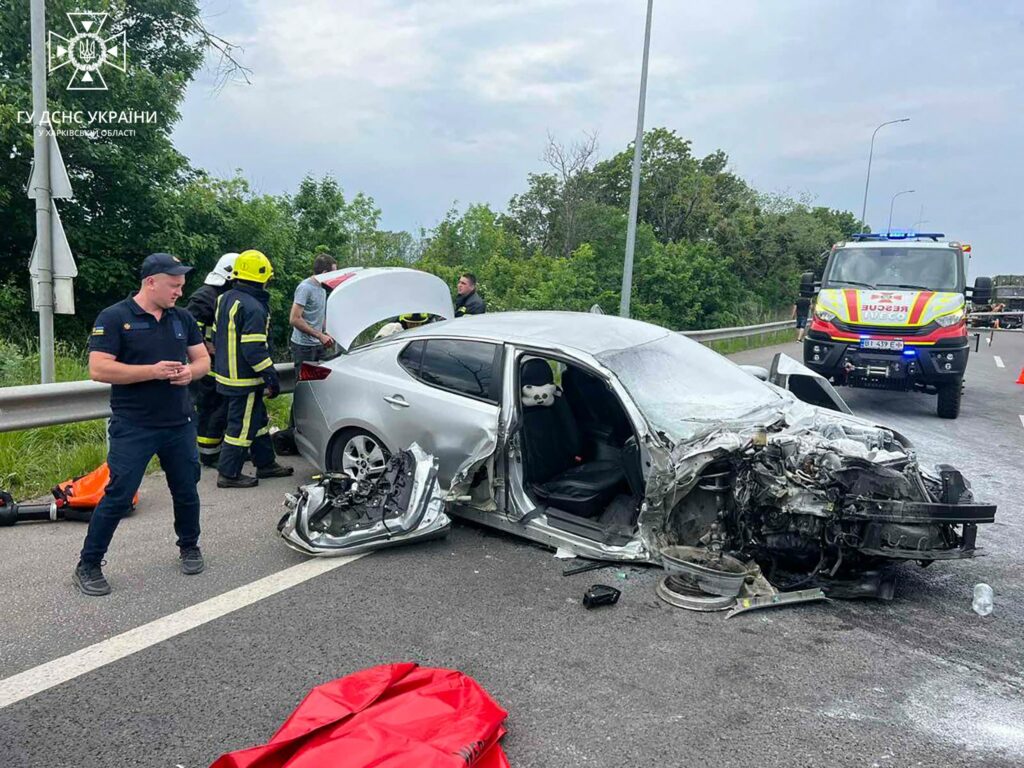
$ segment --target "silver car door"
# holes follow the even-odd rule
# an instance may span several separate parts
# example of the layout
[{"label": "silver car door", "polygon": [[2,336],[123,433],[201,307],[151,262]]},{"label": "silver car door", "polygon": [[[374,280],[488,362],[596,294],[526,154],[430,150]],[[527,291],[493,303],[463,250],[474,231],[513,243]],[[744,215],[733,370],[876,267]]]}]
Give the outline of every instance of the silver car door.
[{"label": "silver car door", "polygon": [[777,353],[772,361],[768,379],[771,383],[790,391],[799,399],[813,405],[852,415],[852,410],[835,389],[825,378],[784,353]]},{"label": "silver car door", "polygon": [[453,478],[468,460],[486,458],[495,448],[500,408],[502,346],[497,344],[460,339],[427,338],[414,340],[396,352],[396,365],[406,371],[404,386],[394,386],[393,391],[381,392],[381,403],[387,410],[387,438],[398,449],[415,442],[439,460],[438,478],[443,487],[448,488]]},{"label": "silver car door", "polygon": [[357,481],[346,475],[326,473],[316,481],[299,488],[295,494],[287,494],[285,505],[289,510],[278,523],[278,530],[288,545],[305,554],[316,556],[333,556],[357,553],[444,536],[451,523],[444,511],[443,494],[436,477],[436,459],[414,444],[392,458],[379,478]]}]

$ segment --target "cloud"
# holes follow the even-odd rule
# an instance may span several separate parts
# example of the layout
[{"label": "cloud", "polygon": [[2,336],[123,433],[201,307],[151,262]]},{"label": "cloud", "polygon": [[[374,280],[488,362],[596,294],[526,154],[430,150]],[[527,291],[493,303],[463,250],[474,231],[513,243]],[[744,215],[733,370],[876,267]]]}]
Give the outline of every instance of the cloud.
[{"label": "cloud", "polygon": [[[254,70],[253,86],[230,86],[212,98],[205,83],[191,87],[175,140],[198,165],[220,171],[241,167],[270,191],[291,191],[305,172],[335,172],[348,190],[373,194],[391,227],[429,226],[442,217],[453,199],[503,206],[537,169],[548,131],[567,141],[583,131],[598,132],[605,157],[626,147],[635,129],[645,3],[614,0],[299,0],[244,0],[210,21],[216,33],[245,45],[244,62]],[[806,189],[822,205],[860,210],[868,145],[874,125],[894,117],[911,116],[911,123],[885,129],[876,147],[868,218],[887,215],[890,189],[917,188],[912,213],[926,205],[926,218],[991,252],[1015,253],[1008,228],[994,221],[1017,196],[1024,161],[1018,140],[1024,129],[1024,47],[1019,44],[1023,11],[999,4],[940,5],[924,0],[895,4],[806,0],[780,2],[694,0],[686,3],[655,3],[646,125],[673,128],[702,154],[721,148],[729,154],[735,170],[763,190]]]}]

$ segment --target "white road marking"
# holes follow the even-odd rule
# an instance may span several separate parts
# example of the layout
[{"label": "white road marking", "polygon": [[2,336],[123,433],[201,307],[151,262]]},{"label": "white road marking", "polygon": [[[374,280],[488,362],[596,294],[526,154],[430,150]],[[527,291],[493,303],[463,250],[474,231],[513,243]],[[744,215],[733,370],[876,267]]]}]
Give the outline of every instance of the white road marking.
[{"label": "white road marking", "polygon": [[998,368],[1005,368],[1004,362],[1003,361],[1000,356],[996,355],[994,357],[995,363]]},{"label": "white road marking", "polygon": [[333,558],[315,558],[186,608],[52,661],[43,664],[0,681],[0,709],[164,641],[356,560],[363,554]]},{"label": "white road marking", "polygon": [[1023,427],[1024,425],[1024,415],[1020,415],[1019,417]]}]

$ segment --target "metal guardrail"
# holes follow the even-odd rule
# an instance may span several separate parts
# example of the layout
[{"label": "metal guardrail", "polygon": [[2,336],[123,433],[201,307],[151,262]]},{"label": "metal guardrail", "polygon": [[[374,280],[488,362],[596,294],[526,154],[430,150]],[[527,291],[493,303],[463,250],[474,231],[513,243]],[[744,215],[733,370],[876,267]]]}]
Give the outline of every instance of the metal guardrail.
[{"label": "metal guardrail", "polygon": [[[0,432],[19,430],[109,418],[111,414],[109,405],[110,385],[91,381],[75,381],[58,383],[0,388]],[[294,364],[288,363],[275,366],[280,379],[282,393],[293,392],[295,384]]]},{"label": "metal guardrail", "polygon": [[702,342],[717,341],[755,336],[790,329],[795,329],[795,320],[785,320],[757,325],[693,331],[681,331],[681,333],[694,340]]},{"label": "metal guardrail", "polygon": [[[109,406],[110,385],[91,381],[70,382],[0,388],[0,432],[12,431],[109,418],[111,414]],[[760,335],[794,327],[792,319],[759,325],[680,332],[700,343]],[[293,392],[295,384],[294,364],[286,363],[275,366],[280,378],[282,393]]]}]

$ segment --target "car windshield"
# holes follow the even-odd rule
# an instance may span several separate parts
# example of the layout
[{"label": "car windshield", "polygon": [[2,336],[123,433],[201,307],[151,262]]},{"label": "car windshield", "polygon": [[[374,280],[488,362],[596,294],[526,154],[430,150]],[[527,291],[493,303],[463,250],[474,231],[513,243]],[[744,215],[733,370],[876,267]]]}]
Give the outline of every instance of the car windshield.
[{"label": "car windshield", "polygon": [[876,247],[865,247],[838,248],[834,253],[824,287],[833,288],[846,286],[880,288],[896,288],[950,292],[958,290],[958,250],[948,247],[922,248]]},{"label": "car windshield", "polygon": [[595,357],[615,375],[628,391],[636,404],[651,423],[674,439],[691,439],[719,423],[735,421],[771,406],[782,406],[786,403],[777,391],[717,353],[679,334],[669,333],[662,337],[631,348],[607,351]]}]

